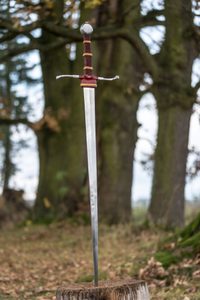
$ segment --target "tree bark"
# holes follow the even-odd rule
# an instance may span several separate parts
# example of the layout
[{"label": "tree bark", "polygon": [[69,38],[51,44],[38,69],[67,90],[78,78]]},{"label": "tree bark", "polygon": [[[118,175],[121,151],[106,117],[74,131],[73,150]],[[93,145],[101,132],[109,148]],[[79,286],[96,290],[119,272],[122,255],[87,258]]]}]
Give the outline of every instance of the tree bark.
[{"label": "tree bark", "polygon": [[[50,218],[57,216],[62,217],[68,215],[72,215],[78,208],[78,202],[80,201],[83,182],[85,175],[85,166],[83,166],[85,154],[83,149],[84,145],[84,132],[83,113],[82,92],[79,86],[79,81],[71,79],[61,79],[56,82],[56,76],[60,74],[76,74],[77,67],[80,69],[79,61],[69,62],[69,54],[64,46],[55,50],[51,50],[40,53],[44,87],[45,109],[45,123],[37,132],[38,142],[40,167],[38,193],[35,208],[35,217],[40,219],[45,217]],[[54,9],[49,18],[56,18],[57,22],[62,22],[63,10],[64,1],[54,1]],[[46,45],[60,38],[43,30],[41,40],[42,45]]]},{"label": "tree bark", "polygon": [[157,145],[155,155],[155,161],[154,176],[152,192],[152,200],[149,208],[149,212],[152,219],[156,224],[166,227],[181,227],[184,223],[184,199],[185,177],[186,166],[188,151],[188,142],[190,118],[192,110],[191,109],[185,110],[179,106],[175,106],[164,110],[160,109],[158,114],[159,116],[158,132]]},{"label": "tree bark", "polygon": [[71,299],[76,300],[90,300],[94,299],[103,300],[113,300],[117,299],[132,300],[149,300],[150,297],[147,285],[144,281],[138,280],[122,280],[120,281],[101,281],[97,287],[92,285],[91,283],[85,283],[73,285],[69,285],[65,287],[61,287],[57,289],[56,296],[56,300],[60,300],[64,299],[69,300]]},{"label": "tree bark", "polygon": [[[98,116],[98,130],[99,152],[100,161],[99,166],[99,201],[100,219],[109,224],[124,223],[130,221],[132,213],[131,204],[131,192],[133,167],[133,158],[135,146],[137,139],[137,131],[138,125],[136,117],[139,99],[139,87],[143,74],[137,55],[129,44],[122,40],[116,39],[101,42],[97,44],[98,58],[98,64],[97,68],[99,76],[107,76],[120,75],[120,80],[112,83],[103,82],[99,83],[97,104]],[[98,27],[115,18],[119,18],[118,22],[120,23],[120,13],[123,9],[121,1],[108,1],[98,10]]]},{"label": "tree bark", "polygon": [[[4,150],[3,171],[3,194],[9,187],[9,183],[12,173],[13,169],[13,165],[11,159],[12,144],[11,137],[11,131],[10,126],[3,126],[2,128],[4,139],[3,137]],[[12,87],[11,77],[10,79],[11,66],[10,61],[9,61],[5,63],[5,84],[6,86],[5,91],[5,95],[4,95],[6,100],[5,107],[5,111],[6,109],[8,114],[12,113],[13,107],[13,102],[11,89]]]},{"label": "tree bark", "polygon": [[[11,135],[11,130],[9,126],[4,126],[2,127],[3,135],[4,152],[3,169],[3,194],[9,187],[9,182],[12,174],[13,164],[12,166],[11,155],[12,146]],[[4,96],[6,101],[6,103],[4,103],[5,107],[5,109],[9,115],[11,114],[13,107],[12,90],[11,92],[12,87],[11,76],[10,78],[10,73],[12,69],[12,64],[11,60],[9,60],[4,64],[5,70],[5,90],[2,96]],[[11,17],[10,16],[10,4],[8,0],[6,4],[7,7],[5,13],[7,18]],[[6,44],[6,48],[8,49],[10,45],[9,41]]]},{"label": "tree bark", "polygon": [[10,127],[8,127],[6,126],[3,131],[4,135],[5,135],[4,140],[4,148],[5,154],[4,152],[3,170],[4,175],[3,178],[3,194],[5,190],[9,188],[9,183],[12,173],[12,163],[10,157],[12,145],[11,138]]},{"label": "tree bark", "polygon": [[166,28],[166,37],[158,57],[159,71],[159,75],[154,84],[154,94],[156,98],[159,118],[157,144],[155,154],[155,163],[151,202],[149,208],[149,218],[154,224],[166,227],[179,227],[184,225],[184,194],[187,156],[188,152],[188,142],[190,119],[192,112],[192,106],[196,99],[196,96],[191,86],[191,77],[193,62],[196,57],[194,41],[192,33],[193,29],[193,17],[192,13],[191,2],[186,0],[165,0],[165,6]]}]

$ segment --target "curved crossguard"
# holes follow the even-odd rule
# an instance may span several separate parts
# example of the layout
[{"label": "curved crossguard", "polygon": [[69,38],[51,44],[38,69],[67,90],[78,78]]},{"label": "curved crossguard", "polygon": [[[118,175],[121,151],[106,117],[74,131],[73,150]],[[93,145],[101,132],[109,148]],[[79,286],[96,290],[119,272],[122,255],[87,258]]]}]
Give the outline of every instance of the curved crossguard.
[{"label": "curved crossguard", "polygon": [[[77,79],[75,78],[79,79],[83,77],[80,75],[59,75],[55,77],[57,78],[55,79],[66,78],[73,78]],[[109,78],[102,77],[92,76],[97,80],[112,81],[120,78],[119,77],[117,74],[116,76]]]},{"label": "curved crossguard", "polygon": [[119,79],[119,76],[115,76],[111,78],[99,77],[94,75],[93,72],[92,61],[91,40],[91,35],[93,31],[93,30],[92,26],[88,23],[86,23],[81,26],[80,30],[83,35],[83,56],[84,60],[83,75],[60,75],[56,76],[56,79],[65,78],[76,78],[81,80],[81,87],[91,87],[96,88],[97,86],[97,81],[100,80],[110,81],[114,80]]}]

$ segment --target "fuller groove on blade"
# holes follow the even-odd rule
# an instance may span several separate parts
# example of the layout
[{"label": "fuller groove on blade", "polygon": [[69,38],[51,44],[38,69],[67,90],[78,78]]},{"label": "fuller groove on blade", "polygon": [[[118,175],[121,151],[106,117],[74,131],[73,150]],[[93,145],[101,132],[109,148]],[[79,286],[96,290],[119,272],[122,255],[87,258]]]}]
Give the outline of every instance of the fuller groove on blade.
[{"label": "fuller groove on blade", "polygon": [[92,229],[93,255],[94,267],[94,279],[95,285],[98,285],[98,224],[97,191],[97,169],[96,146],[96,135],[95,112],[95,88],[84,88],[84,102],[85,114],[86,136],[87,147],[88,169],[89,180],[90,200],[91,217]]}]

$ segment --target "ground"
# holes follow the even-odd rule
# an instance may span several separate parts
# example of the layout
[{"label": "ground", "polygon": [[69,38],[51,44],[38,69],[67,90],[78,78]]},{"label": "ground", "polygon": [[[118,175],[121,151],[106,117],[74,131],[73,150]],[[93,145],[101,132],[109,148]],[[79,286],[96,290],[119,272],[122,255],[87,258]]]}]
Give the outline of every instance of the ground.
[{"label": "ground", "polygon": [[[40,299],[44,300],[55,299],[55,292],[58,286],[73,282],[92,281],[92,263],[91,246],[90,227],[71,223],[61,222],[63,223],[52,224],[47,226],[43,225],[33,225],[29,224],[24,227],[1,231],[0,238],[0,299],[14,300],[15,299]],[[196,300],[200,299],[200,295],[199,276],[197,266],[200,266],[200,259],[186,261],[180,265],[165,271],[160,264],[153,259],[159,241],[166,233],[160,231],[144,230],[135,229],[133,225],[110,227],[100,226],[100,237],[99,241],[100,255],[99,263],[100,267],[100,277],[102,280],[109,279],[113,280],[120,278],[144,278],[148,283],[152,300],[170,299],[171,300]]]}]

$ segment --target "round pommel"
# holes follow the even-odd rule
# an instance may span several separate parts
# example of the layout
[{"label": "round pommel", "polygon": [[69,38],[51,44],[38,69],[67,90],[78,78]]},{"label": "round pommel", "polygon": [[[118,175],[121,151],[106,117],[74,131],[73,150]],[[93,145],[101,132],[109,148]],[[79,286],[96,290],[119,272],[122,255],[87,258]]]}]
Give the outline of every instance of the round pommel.
[{"label": "round pommel", "polygon": [[84,34],[90,35],[93,31],[93,27],[88,23],[84,23],[80,28],[81,33]]}]

